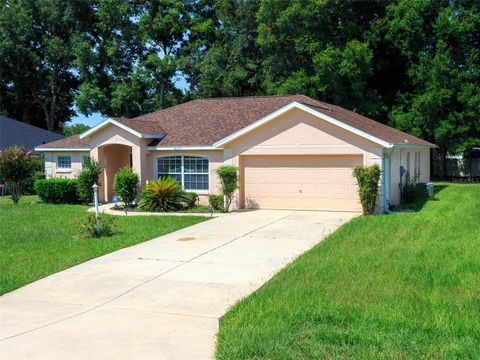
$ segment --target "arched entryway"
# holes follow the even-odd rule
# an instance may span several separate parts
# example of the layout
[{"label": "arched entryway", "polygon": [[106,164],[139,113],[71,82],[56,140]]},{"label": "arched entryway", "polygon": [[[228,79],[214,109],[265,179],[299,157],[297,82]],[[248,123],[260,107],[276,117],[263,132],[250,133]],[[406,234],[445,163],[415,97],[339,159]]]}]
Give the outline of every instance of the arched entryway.
[{"label": "arched entryway", "polygon": [[119,169],[127,166],[132,167],[132,147],[127,145],[117,144],[109,144],[98,147],[98,152],[99,162],[102,167],[102,172],[100,176],[100,186],[99,193],[101,201],[106,202],[110,202],[114,196],[113,181],[115,175]]}]

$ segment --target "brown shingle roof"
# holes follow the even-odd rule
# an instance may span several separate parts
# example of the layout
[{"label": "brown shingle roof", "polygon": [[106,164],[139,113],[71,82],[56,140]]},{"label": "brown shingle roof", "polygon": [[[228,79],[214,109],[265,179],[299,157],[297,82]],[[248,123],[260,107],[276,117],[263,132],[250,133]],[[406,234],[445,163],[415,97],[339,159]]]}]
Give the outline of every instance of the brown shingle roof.
[{"label": "brown shingle roof", "polygon": [[155,135],[160,134],[164,134],[165,132],[163,128],[159,122],[142,120],[138,118],[131,119],[121,118],[111,118],[127,126],[132,129],[137,131],[143,134]]},{"label": "brown shingle roof", "polygon": [[[289,96],[263,96],[202,99],[190,101],[176,106],[130,119],[116,118],[113,119],[143,134],[156,135],[166,135],[158,142],[158,146],[209,146],[236,132],[283,107],[295,101],[307,106],[312,109],[331,117],[389,143],[398,144],[432,145],[431,143],[400,131],[338,106],[332,105],[318,101],[303,95],[291,95]],[[57,146],[58,141],[41,146],[43,147],[77,147],[89,146],[85,139],[77,139],[66,138],[62,146]]]},{"label": "brown shingle roof", "polygon": [[88,139],[81,139],[80,140],[79,135],[76,135],[72,136],[55,141],[37,146],[37,148],[86,148],[86,149],[90,148],[89,142]]},{"label": "brown shingle roof", "polygon": [[285,106],[296,101],[376,137],[390,143],[404,144],[406,140],[409,144],[432,145],[428,142],[385,125],[343,108],[318,101],[303,95],[292,95],[290,96],[265,96],[230,98],[216,98],[195,100],[162,110],[131,119],[132,121],[155,122],[167,135],[160,141],[159,146],[198,146],[211,145]]}]

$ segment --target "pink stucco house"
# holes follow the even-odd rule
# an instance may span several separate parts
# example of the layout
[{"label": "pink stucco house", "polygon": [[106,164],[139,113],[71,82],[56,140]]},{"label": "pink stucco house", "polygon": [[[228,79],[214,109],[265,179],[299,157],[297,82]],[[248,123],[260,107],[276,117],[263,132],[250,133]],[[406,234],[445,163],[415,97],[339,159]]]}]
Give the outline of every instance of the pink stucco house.
[{"label": "pink stucco house", "polygon": [[324,103],[302,95],[204,99],[192,101],[131,119],[109,118],[81,135],[63,139],[39,146],[35,150],[45,153],[46,177],[74,177],[79,172],[86,157],[96,158],[103,166],[100,192],[103,202],[113,197],[113,176],[123,166],[131,166],[138,174],[143,184],[160,176],[170,175],[176,178],[186,190],[198,193],[203,203],[209,193],[220,193],[215,169],[224,164],[237,165],[240,170],[241,181],[236,201],[236,207],[348,211],[357,211],[361,209],[352,170],[354,166],[377,164],[382,168],[382,194],[379,200],[379,209],[400,201],[400,166],[423,183],[430,180],[430,149],[433,144],[337,106]]}]

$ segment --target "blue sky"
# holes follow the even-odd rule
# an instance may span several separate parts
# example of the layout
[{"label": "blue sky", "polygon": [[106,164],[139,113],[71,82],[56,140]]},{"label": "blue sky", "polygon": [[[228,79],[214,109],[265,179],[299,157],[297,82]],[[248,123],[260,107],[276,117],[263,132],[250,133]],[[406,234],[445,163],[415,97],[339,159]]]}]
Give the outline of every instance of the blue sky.
[{"label": "blue sky", "polygon": [[98,113],[95,113],[87,117],[83,115],[79,114],[75,117],[69,122],[66,124],[70,125],[79,124],[84,124],[92,127],[104,120],[105,118],[104,116]]},{"label": "blue sky", "polygon": [[[102,121],[106,119],[106,117],[99,113],[95,113],[87,117],[87,116],[81,114],[77,114],[71,121],[66,124],[70,125],[79,124],[84,124],[92,127],[96,125]],[[184,90],[188,89],[188,84],[183,76],[178,75],[175,80],[175,84],[178,89]]]}]

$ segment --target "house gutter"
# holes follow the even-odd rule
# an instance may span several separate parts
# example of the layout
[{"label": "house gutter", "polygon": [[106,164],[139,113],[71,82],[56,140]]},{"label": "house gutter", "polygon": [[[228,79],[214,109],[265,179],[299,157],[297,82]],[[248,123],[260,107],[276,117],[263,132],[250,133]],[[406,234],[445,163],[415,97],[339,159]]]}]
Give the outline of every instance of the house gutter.
[{"label": "house gutter", "polygon": [[36,147],[33,149],[37,152],[88,152],[92,150],[89,148],[46,148]]}]

